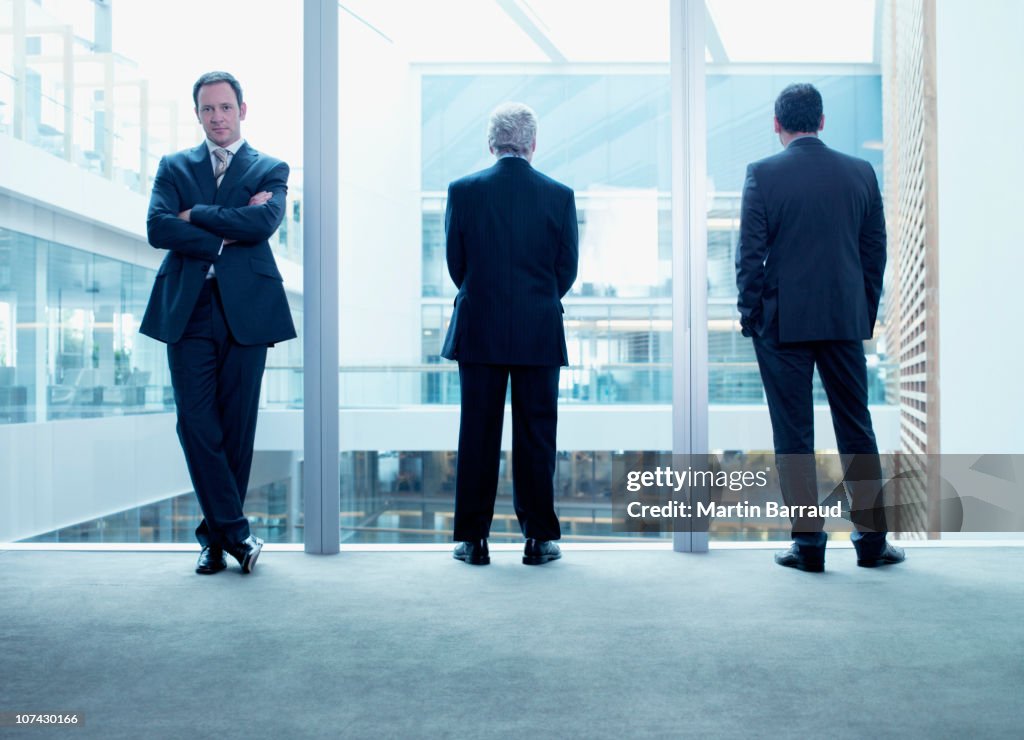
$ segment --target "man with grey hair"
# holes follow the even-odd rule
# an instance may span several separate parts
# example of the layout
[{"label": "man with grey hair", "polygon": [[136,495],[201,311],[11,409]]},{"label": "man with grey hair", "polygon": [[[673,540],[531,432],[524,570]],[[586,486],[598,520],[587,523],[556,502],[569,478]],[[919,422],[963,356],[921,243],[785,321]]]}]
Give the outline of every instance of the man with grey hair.
[{"label": "man with grey hair", "polygon": [[513,503],[526,543],[522,563],[536,566],[562,557],[555,540],[560,539],[560,525],[554,509],[554,482],[558,387],[560,367],[568,364],[561,300],[576,279],[578,259],[578,227],[573,190],[535,170],[531,164],[536,145],[537,119],[532,109],[520,103],[506,103],[493,110],[487,136],[490,152],[498,158],[493,166],[450,183],[445,220],[448,271],[459,290],[441,356],[459,362],[461,413],[456,479],[454,539],[459,542],[453,557],[470,564],[484,565],[490,562],[487,540],[496,500],[506,388],[511,377]]},{"label": "man with grey hair", "polygon": [[537,122],[535,114],[528,106],[517,103],[507,103],[495,109],[491,116],[488,128],[488,143],[491,153],[500,156],[506,154],[518,156],[531,161],[536,142]]}]

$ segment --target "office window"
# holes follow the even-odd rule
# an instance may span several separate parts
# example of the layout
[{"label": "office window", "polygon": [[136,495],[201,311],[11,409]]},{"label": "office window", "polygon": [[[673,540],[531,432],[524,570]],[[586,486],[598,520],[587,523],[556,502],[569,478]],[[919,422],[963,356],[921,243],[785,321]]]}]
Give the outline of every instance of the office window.
[{"label": "office window", "polygon": [[[199,517],[174,427],[174,409],[165,346],[138,333],[162,252],[148,246],[145,230],[147,199],[162,155],[201,143],[203,136],[193,111],[192,85],[201,73],[225,66],[240,79],[250,111],[241,133],[254,146],[292,164],[287,214],[271,243],[283,275],[296,326],[302,327],[302,136],[297,114],[301,109],[301,7],[284,6],[253,14],[251,4],[235,0],[218,5],[218,14],[233,19],[228,36],[214,23],[201,23],[209,7],[195,1],[167,5],[61,0],[5,0],[0,5],[0,237],[0,500],[0,540],[190,542]],[[282,445],[282,434],[259,434],[248,504],[257,533],[272,541],[301,541],[301,434]],[[278,345],[270,351],[261,399],[261,432],[294,423],[302,408],[302,339]],[[29,422],[41,423],[28,432],[16,428]]]},{"label": "office window", "polygon": [[[707,180],[708,381],[710,448],[750,468],[773,464],[771,428],[763,389],[751,340],[741,336],[736,301],[735,263],[743,182],[747,164],[782,150],[773,128],[774,99],[787,84],[810,81],[822,93],[826,124],[820,138],[830,147],[870,161],[882,183],[882,79],[875,33],[877,20],[873,3],[821,3],[805,12],[795,4],[772,5],[707,0],[706,56]],[[869,401],[872,405],[875,429],[882,451],[892,451],[897,438],[891,406],[886,406],[885,386],[894,369],[884,341],[884,325],[878,325],[873,340],[865,344],[869,373]],[[714,523],[711,536],[723,539],[789,539],[785,521]],[[816,415],[818,439],[832,436],[828,412]],[[815,373],[813,395],[816,406],[825,410],[826,395]],[[834,449],[834,442],[818,446],[824,450]]]},{"label": "office window", "polygon": [[[574,289],[563,301],[570,367],[561,370],[560,401],[563,429],[567,415],[593,407],[600,411],[593,423],[620,431],[603,451],[575,444],[571,435],[562,434],[555,485],[566,537],[610,537],[610,450],[628,447],[638,407],[656,405],[671,413],[671,171],[668,0],[647,0],[630,6],[630,24],[622,24],[620,8],[580,2],[535,2],[525,5],[447,0],[440,3],[344,2],[340,16],[340,251],[342,448],[342,542],[447,542],[451,537],[459,394],[457,365],[439,357],[456,291],[446,268],[443,218],[448,182],[494,164],[486,143],[487,116],[499,102],[524,101],[538,113],[539,127],[534,167],[575,189],[580,233],[580,270]],[[511,506],[510,452],[502,457],[494,536],[499,541],[521,539]]]}]

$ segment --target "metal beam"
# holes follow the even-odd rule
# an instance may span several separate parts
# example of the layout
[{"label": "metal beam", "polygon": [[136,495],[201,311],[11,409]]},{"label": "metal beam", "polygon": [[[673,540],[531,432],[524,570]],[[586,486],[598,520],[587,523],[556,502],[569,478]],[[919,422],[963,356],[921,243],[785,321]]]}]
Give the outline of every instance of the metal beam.
[{"label": "metal beam", "polygon": [[[706,253],[707,243],[705,196],[706,184],[706,146],[704,0],[672,0],[670,24],[671,43],[672,215],[673,260],[672,271],[673,324],[672,329],[673,394],[673,455],[704,455],[708,450]],[[673,533],[673,549],[682,552],[707,552],[708,532],[691,530]],[[707,489],[694,489],[689,493],[697,500],[707,497]]]},{"label": "metal beam", "polygon": [[710,61],[713,63],[729,63],[728,55],[709,8],[705,2],[704,18],[705,22],[705,43],[707,51],[711,57]]},{"label": "metal beam", "polygon": [[337,0],[304,0],[304,113],[303,120],[304,210],[304,458],[304,543],[306,553],[334,554],[339,551],[340,523],[339,402],[339,282],[338,237],[339,58],[338,53],[339,18]]},{"label": "metal beam", "polygon": [[553,62],[564,63],[568,61],[567,57],[561,52],[550,37],[537,23],[532,16],[532,12],[527,11],[520,0],[495,0],[499,6]]}]

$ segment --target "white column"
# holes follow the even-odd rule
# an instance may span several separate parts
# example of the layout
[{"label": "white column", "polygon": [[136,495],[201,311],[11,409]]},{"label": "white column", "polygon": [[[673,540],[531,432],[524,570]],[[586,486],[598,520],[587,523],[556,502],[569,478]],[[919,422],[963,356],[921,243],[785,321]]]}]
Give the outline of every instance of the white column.
[{"label": "white column", "polygon": [[304,477],[304,539],[306,552],[332,554],[339,552],[340,500],[339,439],[339,407],[338,194],[338,3],[334,0],[304,0],[304,7],[304,266]]},{"label": "white column", "polygon": [[[672,0],[670,12],[671,50],[670,54],[672,129],[673,317],[673,454],[705,454],[708,448],[706,252],[707,242],[705,196],[706,181],[705,34],[705,0]],[[682,552],[706,552],[708,548],[707,532],[686,531],[673,533],[673,549]],[[693,490],[693,496],[707,496],[707,491]]]}]

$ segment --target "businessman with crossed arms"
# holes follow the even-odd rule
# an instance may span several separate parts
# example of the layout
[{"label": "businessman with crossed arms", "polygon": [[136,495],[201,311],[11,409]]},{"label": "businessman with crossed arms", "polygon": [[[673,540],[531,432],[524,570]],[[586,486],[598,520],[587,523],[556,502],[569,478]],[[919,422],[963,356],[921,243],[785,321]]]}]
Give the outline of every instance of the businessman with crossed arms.
[{"label": "businessman with crossed arms", "polygon": [[212,72],[202,75],[192,88],[196,115],[207,137],[198,147],[163,157],[154,181],[147,221],[148,240],[153,247],[169,251],[160,266],[140,330],[143,334],[166,343],[177,414],[177,430],[191,478],[204,516],[195,533],[202,548],[195,572],[212,575],[226,568],[225,552],[237,560],[243,573],[252,572],[264,542],[251,533],[243,508],[252,460],[260,389],[268,346],[296,337],[284,287],[268,241],[284,217],[289,165],[255,150],[240,136],[247,109],[239,82],[227,72]]}]

